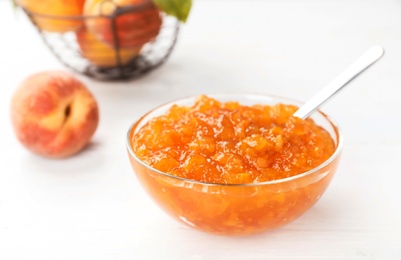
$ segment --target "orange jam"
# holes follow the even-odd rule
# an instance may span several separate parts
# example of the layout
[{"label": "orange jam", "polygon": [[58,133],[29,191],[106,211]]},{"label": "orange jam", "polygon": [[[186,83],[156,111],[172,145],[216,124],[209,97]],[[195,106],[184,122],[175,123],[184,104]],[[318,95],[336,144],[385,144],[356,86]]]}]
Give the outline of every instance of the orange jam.
[{"label": "orange jam", "polygon": [[205,182],[230,184],[249,183],[256,183],[287,178],[307,171],[325,162],[335,152],[335,144],[329,133],[315,123],[312,119],[303,120],[291,116],[298,108],[292,105],[279,104],[271,106],[265,105],[244,106],[236,102],[220,102],[206,96],[199,96],[193,106],[172,106],[166,114],[152,119],[143,126],[131,139],[131,147],[140,160],[152,167],[166,173],[184,178]]}]

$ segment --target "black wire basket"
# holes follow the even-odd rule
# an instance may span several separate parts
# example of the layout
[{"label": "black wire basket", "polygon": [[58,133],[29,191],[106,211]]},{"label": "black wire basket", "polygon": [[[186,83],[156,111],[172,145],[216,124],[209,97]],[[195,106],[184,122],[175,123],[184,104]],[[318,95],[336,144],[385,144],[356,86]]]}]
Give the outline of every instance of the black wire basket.
[{"label": "black wire basket", "polygon": [[[150,2],[122,7],[115,6],[114,10],[110,15],[80,16],[61,16],[41,14],[30,11],[26,8],[21,7],[35,26],[44,42],[61,63],[77,72],[102,81],[132,79],[148,73],[161,65],[168,59],[176,43],[179,31],[179,21],[173,17],[157,11],[160,16],[160,20],[156,26],[147,26],[150,20],[151,11],[156,8]],[[88,32],[88,23],[101,21],[109,32],[108,43],[100,39]],[[137,18],[137,25],[131,23],[134,36],[126,47],[119,34],[120,27],[125,30],[131,30],[126,24],[120,23],[122,18]],[[47,28],[46,23],[60,28],[67,24],[76,24],[73,30],[54,30]],[[113,1],[103,0],[109,5]]]}]

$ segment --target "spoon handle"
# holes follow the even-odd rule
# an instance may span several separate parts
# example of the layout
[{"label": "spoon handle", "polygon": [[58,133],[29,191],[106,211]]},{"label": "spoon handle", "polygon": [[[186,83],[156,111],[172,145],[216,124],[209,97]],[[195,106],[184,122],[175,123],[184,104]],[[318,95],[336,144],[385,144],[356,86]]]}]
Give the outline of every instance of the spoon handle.
[{"label": "spoon handle", "polygon": [[383,56],[384,52],[383,48],[379,46],[376,46],[371,48],[366,52],[357,60],[331,82],[296,111],[293,116],[303,119],[307,118],[321,105],[364,71],[368,68]]}]

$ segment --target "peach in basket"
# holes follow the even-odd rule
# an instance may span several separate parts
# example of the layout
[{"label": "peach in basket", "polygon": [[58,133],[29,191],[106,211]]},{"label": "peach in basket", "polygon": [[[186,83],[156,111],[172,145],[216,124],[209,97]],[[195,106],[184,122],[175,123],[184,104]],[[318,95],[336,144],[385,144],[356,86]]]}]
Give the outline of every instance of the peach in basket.
[{"label": "peach in basket", "polygon": [[302,103],[290,99],[264,95],[222,94],[209,97],[205,96],[184,98],[161,106],[149,112],[131,126],[127,136],[127,145],[130,161],[139,180],[146,190],[165,211],[176,219],[202,231],[226,235],[246,235],[280,227],[296,219],[315,204],[325,191],[333,176],[338,163],[342,147],[342,138],[336,123],[322,112],[316,112],[311,118],[303,120],[291,116]]}]

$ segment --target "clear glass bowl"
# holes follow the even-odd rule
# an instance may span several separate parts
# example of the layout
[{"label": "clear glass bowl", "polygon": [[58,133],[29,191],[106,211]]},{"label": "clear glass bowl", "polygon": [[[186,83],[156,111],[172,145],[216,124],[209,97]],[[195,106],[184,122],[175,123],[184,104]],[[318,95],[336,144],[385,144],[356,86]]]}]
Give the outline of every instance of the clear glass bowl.
[{"label": "clear glass bowl", "polygon": [[[162,209],[174,218],[198,230],[225,235],[246,235],[280,227],[296,219],[309,209],[319,200],[331,181],[338,164],[343,145],[342,136],[336,123],[329,117],[321,112],[315,112],[311,118],[329,132],[335,143],[336,149],[333,155],[324,163],[313,169],[295,176],[278,180],[259,183],[241,184],[218,184],[201,182],[173,176],[155,169],[145,164],[136,156],[131,147],[130,143],[133,136],[142,126],[152,118],[164,114],[173,104],[189,106],[193,104],[197,97],[190,97],[168,103],[150,111],[132,125],[129,129],[126,141],[130,162],[140,182],[148,193],[159,205]],[[299,106],[303,103],[289,99],[267,95],[239,94],[221,94],[210,96],[220,101],[237,101],[244,105],[262,104],[273,105],[278,103],[291,104]]]}]

